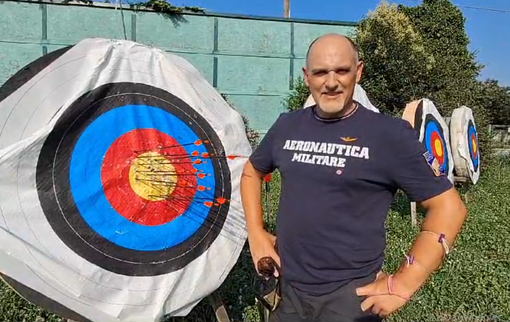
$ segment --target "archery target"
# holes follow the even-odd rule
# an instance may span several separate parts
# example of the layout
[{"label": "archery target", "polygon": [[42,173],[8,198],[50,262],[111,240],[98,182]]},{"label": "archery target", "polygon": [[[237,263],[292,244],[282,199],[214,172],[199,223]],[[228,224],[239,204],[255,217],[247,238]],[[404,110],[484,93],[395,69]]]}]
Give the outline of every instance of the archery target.
[{"label": "archery target", "polygon": [[455,168],[457,175],[470,179],[473,184],[477,184],[480,174],[480,157],[478,135],[473,115],[472,110],[465,106],[455,109],[452,113],[450,125],[450,129],[452,145],[452,151]]},{"label": "archery target", "polygon": [[132,42],[87,38],[76,45],[39,60],[37,73],[25,74],[25,82],[10,81],[21,85],[0,101],[0,171],[6,174],[0,181],[0,269],[8,277],[60,304],[74,313],[92,321],[157,321],[162,315],[185,316],[203,298],[219,287],[237,260],[246,238],[246,232],[240,199],[239,180],[245,160],[241,156],[249,156],[251,149],[240,114],[233,110],[196,69],[183,58]]},{"label": "archery target", "polygon": [[[358,102],[366,108],[377,113],[381,112],[372,104],[367,95],[365,90],[358,84],[356,84],[353,96],[353,100],[354,100]],[[302,108],[306,108],[315,105],[315,102],[312,96],[313,95],[309,95]]]},{"label": "archery target", "polygon": [[424,143],[428,151],[433,154],[439,165],[441,174],[446,175],[453,184],[454,178],[453,171],[454,167],[449,138],[449,130],[446,123],[433,103],[428,99],[421,99],[407,104],[403,114],[403,119],[407,120],[419,133],[419,140]]}]

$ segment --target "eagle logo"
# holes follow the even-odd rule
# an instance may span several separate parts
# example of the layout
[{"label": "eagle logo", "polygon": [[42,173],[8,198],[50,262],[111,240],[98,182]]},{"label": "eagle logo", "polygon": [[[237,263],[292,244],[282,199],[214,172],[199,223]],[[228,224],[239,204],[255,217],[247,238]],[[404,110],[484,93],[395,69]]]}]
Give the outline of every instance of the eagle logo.
[{"label": "eagle logo", "polygon": [[341,140],[345,142],[353,142],[357,140],[357,138],[349,137],[341,137]]}]

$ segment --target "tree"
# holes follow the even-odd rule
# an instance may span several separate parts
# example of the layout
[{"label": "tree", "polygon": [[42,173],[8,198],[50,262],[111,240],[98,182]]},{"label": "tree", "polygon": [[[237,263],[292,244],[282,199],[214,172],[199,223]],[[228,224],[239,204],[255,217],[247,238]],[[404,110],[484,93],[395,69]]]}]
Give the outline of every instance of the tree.
[{"label": "tree", "polygon": [[415,30],[422,36],[428,53],[433,56],[435,61],[430,72],[431,76],[427,85],[429,98],[439,103],[441,113],[450,114],[453,109],[461,105],[474,106],[478,104],[476,92],[477,80],[483,66],[477,63],[476,54],[468,51],[469,39],[465,30],[465,19],[461,11],[449,0],[424,0],[422,4],[414,7],[398,6],[398,10],[406,14],[412,23]]},{"label": "tree", "polygon": [[488,129],[490,114],[486,107],[486,101],[480,93],[483,87],[477,79],[483,66],[476,62],[476,54],[468,50],[469,40],[464,27],[465,19],[461,11],[448,0],[423,0],[422,4],[412,7],[383,3],[360,22],[354,36],[366,66],[362,85],[378,108],[383,112],[400,116],[406,103],[416,99],[428,98],[433,101],[443,117],[449,117],[454,109],[463,105],[472,108],[479,133],[480,151],[484,159],[483,166],[487,166],[492,153]]},{"label": "tree", "polygon": [[490,124],[501,125],[510,125],[510,87],[506,87],[500,86],[497,80],[488,79],[488,80],[479,83],[479,96],[480,104],[483,104],[489,115]]},{"label": "tree", "polygon": [[412,23],[409,17],[395,5],[390,5],[384,2],[374,11],[369,13],[367,17],[360,22],[354,36],[355,41],[359,48],[361,56],[365,64],[364,75],[361,84],[369,95],[373,103],[382,111],[387,113],[396,114],[400,112],[407,102],[428,95],[428,85],[431,79],[430,73],[435,63],[434,56],[430,54],[420,33],[414,30]]}]

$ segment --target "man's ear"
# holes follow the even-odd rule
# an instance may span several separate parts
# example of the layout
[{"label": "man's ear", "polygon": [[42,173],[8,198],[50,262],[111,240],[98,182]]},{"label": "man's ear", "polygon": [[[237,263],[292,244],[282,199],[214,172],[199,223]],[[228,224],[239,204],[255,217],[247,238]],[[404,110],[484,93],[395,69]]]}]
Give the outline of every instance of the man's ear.
[{"label": "man's ear", "polygon": [[360,60],[358,63],[357,68],[356,82],[359,83],[361,81],[364,65],[363,61]]},{"label": "man's ear", "polygon": [[309,85],[309,80],[308,71],[306,67],[303,67],[302,69],[304,77],[305,82],[308,87]]}]

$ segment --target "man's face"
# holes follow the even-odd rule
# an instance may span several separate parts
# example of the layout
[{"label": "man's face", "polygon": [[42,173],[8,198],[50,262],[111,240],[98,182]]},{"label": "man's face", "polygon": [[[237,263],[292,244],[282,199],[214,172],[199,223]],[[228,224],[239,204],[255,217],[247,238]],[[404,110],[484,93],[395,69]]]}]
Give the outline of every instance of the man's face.
[{"label": "man's face", "polygon": [[316,43],[310,52],[307,65],[304,69],[305,80],[316,103],[324,113],[335,115],[340,113],[350,107],[356,83],[360,81],[363,65],[360,61],[358,64],[355,51],[347,41],[331,40],[324,41]]}]

